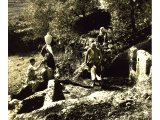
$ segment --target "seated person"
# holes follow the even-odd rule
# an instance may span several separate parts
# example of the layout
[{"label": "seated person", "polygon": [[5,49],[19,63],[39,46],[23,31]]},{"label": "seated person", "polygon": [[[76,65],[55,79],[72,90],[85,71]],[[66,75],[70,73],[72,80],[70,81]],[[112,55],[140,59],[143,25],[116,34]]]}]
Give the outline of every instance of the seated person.
[{"label": "seated person", "polygon": [[27,76],[25,83],[25,84],[20,90],[18,93],[14,94],[11,95],[11,99],[15,99],[22,100],[36,92],[37,87],[38,83],[37,85],[38,81],[37,82],[38,78],[35,72],[36,71],[40,68],[42,63],[40,63],[37,67],[33,66],[35,65],[35,59],[33,58],[31,58],[29,62],[30,62],[30,63],[27,69],[27,73],[26,78]]},{"label": "seated person", "polygon": [[91,73],[91,80],[93,80],[93,88],[95,84],[96,79],[97,80],[101,80],[100,73],[101,75],[100,71],[101,73],[100,66],[102,59],[102,54],[100,49],[98,47],[97,49],[96,43],[92,43],[91,46],[92,47],[88,49],[85,57],[85,62],[89,69]]},{"label": "seated person", "polygon": [[33,93],[36,86],[36,81],[37,83],[36,79],[38,79],[37,74],[36,76],[35,71],[36,71],[41,67],[42,61],[37,67],[33,66],[35,65],[35,60],[36,59],[32,58],[30,59],[30,63],[27,70],[27,75],[25,76],[27,76],[26,80],[26,84],[32,86],[32,89]]},{"label": "seated person", "polygon": [[35,71],[36,71],[41,67],[42,61],[37,67],[33,66],[35,65],[35,60],[36,59],[32,58],[30,59],[30,63],[27,69],[27,72],[26,77],[27,75],[26,83],[29,84],[29,82],[33,81],[37,79],[37,74],[36,76]]}]

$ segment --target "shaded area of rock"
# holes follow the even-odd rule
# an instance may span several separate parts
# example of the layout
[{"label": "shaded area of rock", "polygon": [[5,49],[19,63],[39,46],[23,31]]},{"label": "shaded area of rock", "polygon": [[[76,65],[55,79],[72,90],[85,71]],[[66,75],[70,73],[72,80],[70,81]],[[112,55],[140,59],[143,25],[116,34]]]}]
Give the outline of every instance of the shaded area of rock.
[{"label": "shaded area of rock", "polygon": [[97,10],[99,9],[95,10],[96,11],[90,14],[80,18],[76,21],[75,20],[74,26],[74,30],[77,31],[77,32],[82,34],[87,33],[92,30],[97,29],[98,29],[103,26],[106,27],[108,27],[109,26],[111,21],[111,17],[110,13],[105,11],[106,10],[101,9]]},{"label": "shaded area of rock", "polygon": [[55,82],[54,93],[53,91],[54,94],[52,98],[53,102],[54,101],[64,100],[65,98],[62,90],[65,88],[61,85],[59,80],[55,80]]},{"label": "shaded area of rock", "polygon": [[15,99],[22,100],[28,97],[33,94],[32,89],[32,87],[30,86],[25,86],[18,92],[20,93],[14,94],[11,95],[11,99]]},{"label": "shaded area of rock", "polygon": [[131,86],[135,85],[135,81],[132,80],[128,78],[122,77],[106,77],[108,78],[103,78],[101,82],[101,88],[105,90],[113,90],[111,91],[116,90],[120,90],[121,91],[122,89],[122,92],[124,88],[125,90],[125,87],[133,87]]},{"label": "shaded area of rock", "polygon": [[113,60],[111,64],[108,69],[107,71],[106,69],[106,72],[107,76],[116,77],[129,77],[129,61],[128,52],[126,51],[116,56]]},{"label": "shaded area of rock", "polygon": [[35,97],[31,99],[26,99],[22,101],[22,106],[20,110],[19,109],[18,114],[31,112],[32,111],[38,109],[43,106],[44,98],[44,96],[37,96],[39,97]]},{"label": "shaded area of rock", "polygon": [[46,116],[45,120],[62,120],[62,117],[56,114],[50,114]]},{"label": "shaded area of rock", "polygon": [[151,39],[150,37],[149,39],[134,46],[138,47],[136,48],[139,49],[144,50],[150,53],[151,55],[152,51],[151,53],[152,46]]},{"label": "shaded area of rock", "polygon": [[[108,68],[104,69],[104,71],[102,72],[104,72],[106,76],[115,77],[129,77],[129,66],[131,63],[129,54],[130,54],[129,48],[128,50],[126,50],[123,52],[115,56]],[[146,41],[139,43],[133,46],[137,48],[137,50],[144,50],[149,52],[150,54],[151,52],[151,40],[149,37]],[[135,65],[133,67],[133,69],[136,69],[137,53],[137,51],[134,51],[133,60],[132,62],[135,62],[131,64]],[[148,66],[148,70],[150,70],[151,63],[149,60],[148,63],[147,63],[149,67]],[[150,73],[148,72],[147,72],[148,74]]]}]

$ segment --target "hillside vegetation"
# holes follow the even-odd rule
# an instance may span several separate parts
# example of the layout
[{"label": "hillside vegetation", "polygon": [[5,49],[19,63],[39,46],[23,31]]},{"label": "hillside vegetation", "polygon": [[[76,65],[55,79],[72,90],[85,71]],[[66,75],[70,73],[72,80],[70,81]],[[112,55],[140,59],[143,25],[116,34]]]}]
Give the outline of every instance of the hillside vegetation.
[{"label": "hillside vegetation", "polygon": [[[89,40],[95,40],[99,32],[100,27],[104,26],[107,32],[110,48],[105,48],[106,51],[112,51],[105,54],[105,58],[107,61],[105,67],[108,68],[112,63],[116,56],[121,56],[121,54],[126,53],[127,49],[139,43],[149,41],[144,49],[151,53],[151,25],[152,27],[151,18],[151,0],[28,0],[24,1],[20,0],[16,2],[9,0],[9,12],[8,37],[8,50],[9,54],[8,61],[8,94],[10,95],[19,91],[24,84],[26,77],[26,72],[30,57],[36,58],[36,65],[39,64],[42,59],[40,53],[41,47],[45,44],[44,37],[48,31],[50,32],[53,37],[52,46],[55,57],[55,61],[60,73],[59,79],[64,83],[65,89],[63,92],[66,99],[57,102],[53,102],[42,107],[44,97],[46,90],[34,94],[22,101],[15,101],[20,104],[31,99],[32,104],[29,113],[23,104],[20,114],[15,110],[9,110],[9,120],[30,120],[34,119],[41,120],[115,120],[151,120],[151,78],[140,81],[138,80],[135,81],[129,80],[123,77],[105,77],[107,85],[101,88],[97,85],[94,89],[90,87],[91,82],[87,71],[81,71],[81,68],[83,67],[84,57],[86,51],[86,47],[91,41]],[[19,13],[15,14],[11,14],[14,10]],[[41,108],[33,109],[36,105]],[[17,6],[22,7],[17,11]],[[79,76],[79,72],[83,72],[80,77]],[[141,43],[137,47],[141,48]],[[39,97],[38,102],[36,99]]]}]

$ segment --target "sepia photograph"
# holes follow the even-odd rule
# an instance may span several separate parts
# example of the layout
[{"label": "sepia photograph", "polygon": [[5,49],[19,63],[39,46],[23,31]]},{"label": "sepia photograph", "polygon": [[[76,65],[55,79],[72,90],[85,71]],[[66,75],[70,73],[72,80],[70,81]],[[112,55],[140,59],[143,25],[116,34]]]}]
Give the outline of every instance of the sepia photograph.
[{"label": "sepia photograph", "polygon": [[152,120],[152,0],[8,0],[8,120]]}]

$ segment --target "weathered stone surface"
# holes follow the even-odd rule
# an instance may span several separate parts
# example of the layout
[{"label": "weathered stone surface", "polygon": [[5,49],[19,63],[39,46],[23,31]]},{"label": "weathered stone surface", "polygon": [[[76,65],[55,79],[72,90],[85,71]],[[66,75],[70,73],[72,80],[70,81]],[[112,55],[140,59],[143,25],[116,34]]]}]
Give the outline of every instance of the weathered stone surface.
[{"label": "weathered stone surface", "polygon": [[[116,77],[128,77],[129,73],[129,60],[128,53],[126,50],[125,52],[118,54],[112,61],[110,66],[106,72],[107,76]],[[123,71],[122,69],[123,67]]]},{"label": "weathered stone surface", "polygon": [[[14,116],[14,120],[20,120],[33,119],[43,120],[51,118],[55,118],[66,119],[64,118],[71,119],[76,119],[76,115],[77,117],[82,116],[85,118],[89,118],[93,116],[98,119],[100,119],[99,115],[102,114],[101,119],[106,119],[110,118],[110,117],[114,119],[114,117],[118,114],[122,114],[122,115],[127,112],[130,112],[136,108],[134,107],[140,103],[145,105],[144,99],[145,101],[146,97],[144,95],[146,92],[146,96],[150,96],[152,92],[147,90],[151,90],[150,83],[150,81],[142,80],[144,81],[139,81],[138,80],[136,85],[132,88],[125,91],[99,91],[95,92],[88,96],[80,98],[72,99],[61,100],[56,102],[52,101],[52,97],[50,97],[51,102],[47,102],[50,104],[45,104],[39,109],[33,111],[29,113],[22,114]],[[46,89],[52,89],[50,88],[55,86],[54,81],[54,80],[50,80],[50,87]],[[132,114],[137,114],[137,112],[132,112]],[[145,113],[149,116],[150,112]],[[146,81],[145,86],[143,82]],[[125,117],[124,115],[124,119],[129,119]],[[47,90],[44,92],[48,93],[48,91]],[[85,113],[89,113],[90,114],[85,114]],[[143,85],[144,87],[140,87]],[[94,107],[95,105],[96,109]],[[92,109],[92,111],[89,110]],[[70,85],[69,88],[71,87]]]},{"label": "weathered stone surface", "polygon": [[[151,54],[147,52],[148,50],[149,52],[151,48],[150,45],[150,40],[145,41],[147,42],[143,42],[138,44],[123,52],[119,54],[113,59],[111,64],[107,71],[106,72],[107,75],[113,77],[130,77],[132,79],[147,79],[150,75],[151,77]],[[146,49],[147,51],[145,51]],[[144,78],[145,77],[147,78]]]},{"label": "weathered stone surface", "polygon": [[[143,82],[141,81],[137,81],[137,83],[133,88],[129,89],[126,91],[125,92],[115,91],[109,92],[111,91],[100,91],[93,93],[90,95],[89,96],[76,99],[69,99],[56,102],[50,102],[50,104],[46,104],[41,108],[37,110],[30,113],[24,114],[20,116],[21,115],[17,115],[17,119],[23,118],[28,119],[31,114],[38,117],[37,118],[37,119],[44,120],[45,117],[50,114],[57,116],[55,115],[59,115],[56,117],[63,117],[69,115],[72,110],[73,113],[72,109],[74,109],[78,106],[80,106],[84,104],[88,106],[88,107],[93,105],[100,104],[98,105],[105,103],[110,104],[113,106],[108,106],[111,110],[109,114],[106,116],[115,116],[116,113],[123,109],[125,113],[126,112],[129,111],[135,108],[132,106],[134,106],[140,102],[143,104],[145,97],[143,100],[142,97],[147,89],[149,95],[150,92],[148,90],[152,89],[148,86],[150,86],[150,81],[143,80]],[[75,109],[77,110],[73,112],[79,111],[79,109]],[[146,84],[144,85],[144,81],[146,81]],[[85,106],[82,110],[86,109]],[[145,87],[141,87],[143,84],[144,86]],[[47,113],[45,114],[42,113]],[[91,114],[93,114],[92,112]],[[149,112],[148,114],[150,114]]]},{"label": "weathered stone surface", "polygon": [[[130,75],[129,75],[131,79],[139,80],[148,79],[150,78],[152,73],[151,68],[152,65],[151,64],[152,57],[151,54],[145,51],[140,49],[141,48],[137,49],[136,47],[132,47],[132,49],[131,47],[129,52],[130,56]],[[136,52],[136,56],[135,56],[133,57],[133,53]],[[134,58],[135,57],[135,61]]]}]

